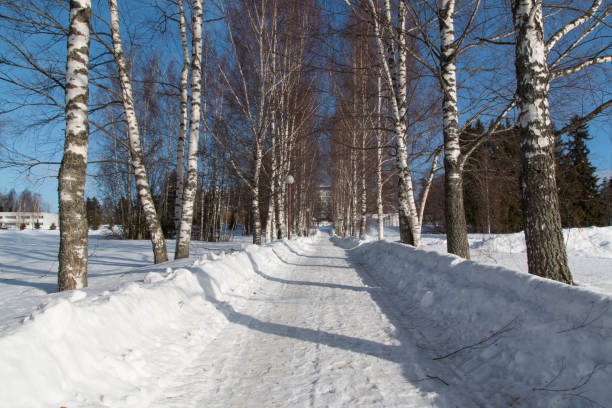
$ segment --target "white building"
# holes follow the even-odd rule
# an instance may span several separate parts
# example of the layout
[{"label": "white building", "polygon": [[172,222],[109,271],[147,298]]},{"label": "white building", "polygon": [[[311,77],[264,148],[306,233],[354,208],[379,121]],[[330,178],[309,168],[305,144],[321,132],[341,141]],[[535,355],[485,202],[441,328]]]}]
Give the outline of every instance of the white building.
[{"label": "white building", "polygon": [[59,219],[58,214],[45,212],[0,212],[0,229],[20,229],[21,225],[24,224],[26,229],[35,229],[37,221],[40,229],[49,230],[52,224],[59,228]]}]

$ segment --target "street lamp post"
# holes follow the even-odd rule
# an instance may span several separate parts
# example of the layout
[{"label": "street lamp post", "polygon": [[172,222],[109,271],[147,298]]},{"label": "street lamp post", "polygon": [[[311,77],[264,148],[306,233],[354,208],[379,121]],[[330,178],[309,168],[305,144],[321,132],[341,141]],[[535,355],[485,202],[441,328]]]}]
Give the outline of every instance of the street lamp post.
[{"label": "street lamp post", "polygon": [[292,206],[292,185],[294,182],[294,177],[290,174],[286,177],[285,181],[288,186],[288,217],[287,232],[288,238],[290,241],[291,237],[291,232],[292,214],[291,210]]}]

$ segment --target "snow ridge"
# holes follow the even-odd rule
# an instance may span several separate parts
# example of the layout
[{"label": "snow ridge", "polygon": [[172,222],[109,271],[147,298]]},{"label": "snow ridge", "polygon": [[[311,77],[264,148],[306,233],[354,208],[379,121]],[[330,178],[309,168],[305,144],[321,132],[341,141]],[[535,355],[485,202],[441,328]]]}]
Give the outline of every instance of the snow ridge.
[{"label": "snow ridge", "polygon": [[612,389],[608,386],[612,375],[612,343],[608,340],[612,334],[612,297],[504,268],[480,264],[451,255],[417,249],[397,243],[379,241],[363,243],[352,250],[352,256],[384,287],[393,288],[402,311],[407,316],[424,351],[430,355],[433,366],[429,369],[447,383],[470,395],[477,405],[488,406],[599,406],[612,400]]},{"label": "snow ridge", "polygon": [[[292,247],[308,245],[308,239],[291,242],[290,246],[280,242],[260,247],[250,245],[243,251],[229,255],[208,255],[195,261],[192,267],[175,269],[167,268],[166,273],[150,272],[139,282],[130,282],[113,291],[98,293],[89,289],[67,292],[55,296],[24,320],[20,326],[0,339],[0,377],[3,381],[2,404],[13,407],[72,406],[105,407],[142,407],[154,400],[161,389],[172,381],[171,373],[179,373],[227,323],[227,318],[218,308],[218,303],[229,297],[245,296],[256,279],[261,279],[255,272],[257,265],[268,265],[279,263],[278,255],[288,254]],[[214,296],[216,302],[210,301],[209,296]]]}]

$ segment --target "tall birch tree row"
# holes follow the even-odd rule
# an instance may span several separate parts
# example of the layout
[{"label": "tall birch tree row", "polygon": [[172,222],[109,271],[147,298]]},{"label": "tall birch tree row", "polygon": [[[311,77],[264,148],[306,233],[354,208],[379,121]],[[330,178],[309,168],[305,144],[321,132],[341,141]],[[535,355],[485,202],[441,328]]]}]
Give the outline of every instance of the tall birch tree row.
[{"label": "tall birch tree row", "polygon": [[[231,116],[232,124],[224,127],[229,137],[234,139],[229,155],[231,164],[236,173],[251,191],[251,214],[253,218],[253,242],[259,245],[265,232],[266,241],[285,236],[288,227],[287,210],[287,186],[284,179],[291,173],[304,172],[303,168],[298,170],[294,155],[300,138],[306,134],[318,108],[312,97],[313,77],[306,74],[305,67],[311,41],[310,33],[316,25],[311,15],[314,3],[282,2],[275,0],[262,0],[254,3],[248,2],[240,3],[240,7],[224,8],[224,12],[230,46],[230,56],[220,68],[229,110],[225,113]],[[308,190],[305,179],[297,178],[294,193],[298,196]],[[228,146],[227,140],[215,135],[216,142]],[[244,167],[245,157],[249,157],[249,165]],[[269,205],[265,208],[260,207],[263,202]],[[302,216],[300,210],[295,215]]]},{"label": "tall birch tree row", "polygon": [[[332,193],[340,202],[349,207],[336,213],[337,233],[363,238],[366,232],[368,193],[368,179],[370,167],[366,165],[366,156],[370,152],[374,129],[372,92],[371,86],[374,69],[371,65],[371,48],[367,33],[367,26],[362,23],[355,24],[351,23],[352,31],[349,35],[350,53],[342,64],[348,68],[348,73],[334,80],[334,88],[337,100],[334,128],[332,132],[333,155],[332,166],[336,175],[344,180],[332,184]],[[344,217],[345,211],[348,217]]]},{"label": "tall birch tree row", "polygon": [[[267,158],[271,164],[270,176],[268,182],[269,204],[266,231],[270,233],[270,239],[283,238],[287,232],[288,216],[287,185],[284,180],[291,174],[297,182],[293,187],[295,196],[292,227],[299,234],[305,230],[306,214],[305,200],[307,193],[312,194],[312,172],[317,155],[313,150],[313,139],[314,135],[313,122],[318,109],[318,105],[313,89],[316,85],[316,80],[312,73],[308,73],[308,67],[313,65],[313,40],[316,36],[320,22],[317,17],[315,4],[312,0],[307,2],[290,1],[280,2],[274,6],[271,36],[272,49],[271,72],[275,86],[272,91],[272,97],[270,136],[267,145]],[[312,158],[305,161],[305,157]]]},{"label": "tall birch tree row", "polygon": [[[545,5],[542,0],[516,0],[512,2],[513,26],[496,30],[481,28],[498,26],[483,20],[492,14],[484,12],[481,0],[462,8],[462,33],[455,36],[456,14],[455,0],[443,0],[414,4],[404,0],[392,4],[389,0],[360,0],[347,2],[359,15],[371,23],[379,48],[379,60],[396,101],[391,98],[393,112],[396,118],[404,117],[402,86],[407,58],[417,61],[439,80],[442,93],[442,126],[444,138],[445,180],[445,208],[448,251],[469,258],[469,252],[462,194],[463,172],[467,160],[483,141],[495,134],[503,119],[517,104],[521,137],[523,209],[530,273],[572,283],[567,263],[558,213],[552,149],[554,138],[587,122],[612,105],[612,100],[593,96],[588,104],[594,107],[576,122],[557,131],[553,129],[548,98],[551,82],[563,78],[563,86],[572,86],[570,76],[586,72],[594,78],[598,75],[591,67],[612,62],[606,42],[598,37],[607,26],[612,8],[600,0],[593,0],[586,4],[578,2],[569,7],[553,6],[552,23],[561,23],[560,29],[555,27],[547,41],[544,32],[543,9]],[[480,56],[483,45],[505,47],[513,35],[515,39],[515,70],[517,82],[515,97],[508,98],[509,92],[498,84],[490,88],[496,93],[507,97],[465,101],[464,106],[474,104],[461,129],[457,79],[457,57],[469,54]],[[488,130],[477,138],[470,137],[467,144],[459,136],[480,117],[493,117]],[[408,199],[408,211],[400,209],[400,221],[415,208]],[[419,41],[419,47],[409,47],[408,34]],[[402,242],[410,242],[406,233],[402,232]],[[396,138],[406,131],[400,127],[396,132]],[[503,21],[504,14],[497,14],[496,21]],[[400,202],[407,196],[399,189]],[[436,20],[439,33],[435,34],[433,27]],[[470,66],[473,73],[480,67]],[[584,93],[576,91],[584,99]],[[429,10],[435,10],[435,17]],[[394,4],[396,13],[392,14]]]},{"label": "tall birch tree row", "polygon": [[[445,222],[448,252],[469,259],[469,251],[463,194],[463,177],[465,165],[470,156],[480,144],[494,133],[504,117],[514,105],[511,88],[505,89],[498,87],[494,92],[507,98],[496,98],[493,103],[484,103],[485,95],[480,96],[481,100],[479,108],[461,129],[460,124],[459,99],[457,76],[458,57],[477,51],[479,46],[504,39],[509,36],[509,32],[504,32],[503,27],[498,20],[486,22],[485,27],[497,27],[493,29],[478,29],[478,38],[473,32],[481,12],[481,1],[475,1],[471,7],[463,7],[462,32],[456,36],[456,0],[439,0],[413,5],[405,0],[401,0],[406,6],[412,33],[426,52],[418,53],[415,48],[405,48],[408,58],[418,62],[438,80],[442,94],[441,102],[444,155],[445,199]],[[497,115],[487,132],[468,144],[459,137],[468,125],[484,115]],[[474,73],[484,68],[475,60],[464,63]],[[465,100],[464,106],[474,105],[474,101]],[[435,10],[437,15],[433,17],[428,10]],[[481,76],[480,81],[486,80]]]},{"label": "tall birch tree row", "polygon": [[[398,183],[397,192],[401,242],[420,247],[422,220],[418,215],[423,213],[418,209],[424,206],[426,197],[422,195],[420,204],[416,192],[413,172],[410,167],[410,155],[409,146],[416,142],[415,135],[408,130],[413,124],[421,122],[421,118],[409,109],[415,94],[409,94],[410,75],[408,69],[414,64],[407,57],[418,54],[411,50],[414,46],[414,42],[409,34],[414,27],[409,27],[408,8],[404,0],[396,4],[388,0],[383,0],[380,5],[374,0],[356,0],[347,2],[357,16],[368,22],[372,28],[372,35],[374,39],[382,78],[384,82],[389,109],[389,115],[392,121],[395,164]],[[434,163],[431,167],[434,171],[438,168]]]},{"label": "tall birch tree row", "polygon": [[88,81],[91,5],[91,0],[70,0],[70,18],[67,49],[65,97],[65,119],[66,123],[64,153],[58,179],[60,223],[60,239],[58,285],[58,291],[83,288],[87,286],[88,229],[84,198],[84,193],[87,165],[89,132],[88,111],[89,86]]},{"label": "tall birch tree row", "polygon": [[[270,115],[272,80],[269,69],[272,58],[272,52],[268,36],[270,32],[269,22],[270,2],[263,0],[255,3],[243,2],[228,9],[222,4],[232,55],[233,71],[220,66],[231,103],[237,108],[242,125],[238,131],[235,123],[232,127],[232,137],[243,139],[247,148],[241,152],[233,151],[229,152],[233,168],[251,191],[251,211],[253,219],[253,243],[258,245],[262,244],[262,226],[260,208],[261,176],[266,138],[271,124]],[[251,168],[247,171],[237,163],[244,158],[239,156],[251,152]],[[238,135],[242,130],[244,135]]]}]

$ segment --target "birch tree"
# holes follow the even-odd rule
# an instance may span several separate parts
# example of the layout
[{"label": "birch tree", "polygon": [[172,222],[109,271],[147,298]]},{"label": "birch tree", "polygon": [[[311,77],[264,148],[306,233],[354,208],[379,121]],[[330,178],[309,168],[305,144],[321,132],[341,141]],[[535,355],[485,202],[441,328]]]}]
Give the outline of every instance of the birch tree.
[{"label": "birch tree", "polygon": [[384,240],[384,225],[383,220],[384,216],[384,212],[382,196],[383,188],[383,174],[382,170],[383,160],[383,143],[382,116],[383,105],[382,80],[380,73],[377,76],[377,86],[376,117],[376,178],[377,182],[376,195],[376,201],[378,225],[377,232],[378,240]]},{"label": "birch tree", "polygon": [[[198,178],[198,143],[200,134],[201,94],[201,82],[202,70],[201,66],[202,58],[202,0],[194,0],[192,11],[192,56],[191,79],[191,112],[189,136],[188,161],[188,169],[187,182],[183,194],[183,207],[181,213],[181,223],[177,239],[175,255],[175,259],[188,257],[191,232],[193,221],[193,209],[197,186]],[[182,162],[177,164],[182,167]]]},{"label": "birch tree", "polygon": [[[277,140],[279,139],[277,123],[277,113],[274,106],[271,109],[270,137],[271,141],[270,185],[266,226],[266,242],[270,243],[276,238],[277,224],[277,195],[276,188],[279,181],[277,150]],[[278,6],[277,2],[273,2],[271,43],[272,51],[271,65],[270,69],[273,82],[278,81],[277,63],[278,41]],[[273,101],[274,105],[279,101],[278,92],[274,92]]]},{"label": "birch tree", "polygon": [[[517,104],[519,112],[518,129],[520,134],[521,156],[521,188],[524,231],[527,249],[529,273],[571,284],[573,280],[567,261],[567,256],[562,232],[554,164],[554,132],[550,114],[549,95],[551,81],[564,76],[574,74],[594,65],[612,62],[612,56],[607,54],[610,44],[604,44],[601,48],[595,47],[591,37],[598,27],[606,25],[611,11],[610,5],[602,7],[602,0],[594,0],[586,10],[579,11],[576,16],[556,31],[546,40],[544,31],[543,0],[513,0],[512,7],[515,31],[515,63],[517,87]],[[605,101],[573,124],[578,125],[588,120],[610,105],[611,101]],[[572,52],[582,45],[586,43],[591,53],[589,57],[577,59]],[[575,36],[565,43],[561,40],[573,32]],[[566,127],[559,132],[566,131],[571,127]]]},{"label": "birch tree", "polygon": [[65,96],[66,100],[65,111],[66,124],[64,153],[58,177],[60,237],[58,283],[58,291],[83,288],[87,286],[88,228],[84,199],[84,192],[87,166],[89,127],[88,118],[88,100],[89,92],[88,81],[91,5],[91,0],[70,0],[70,18],[67,51]]},{"label": "birch tree", "polygon": [[176,186],[176,193],[174,213],[175,225],[177,236],[181,226],[183,202],[184,177],[185,144],[186,140],[187,128],[189,122],[188,113],[188,81],[190,61],[189,51],[187,37],[187,27],[183,0],[177,0],[177,4],[179,9],[179,25],[183,57],[183,65],[181,70],[180,85],[181,100],[180,105],[180,121],[177,145]]},{"label": "birch tree", "polygon": [[124,56],[119,23],[119,14],[116,0],[109,0],[111,31],[113,46],[112,51],[118,71],[122,92],[122,98],[128,129],[129,142],[139,199],[145,216],[152,243],[155,264],[168,261],[165,240],[152,197],[143,158],[139,129],[134,104],[131,82]]},{"label": "birch tree", "polygon": [[445,154],[444,158],[445,170],[445,204],[447,247],[448,252],[469,259],[469,246],[467,238],[467,229],[465,219],[465,211],[463,203],[462,172],[460,168],[459,117],[457,103],[456,62],[456,50],[454,26],[455,0],[440,0],[439,21],[441,45],[440,50],[440,79],[443,91],[443,127]]}]

